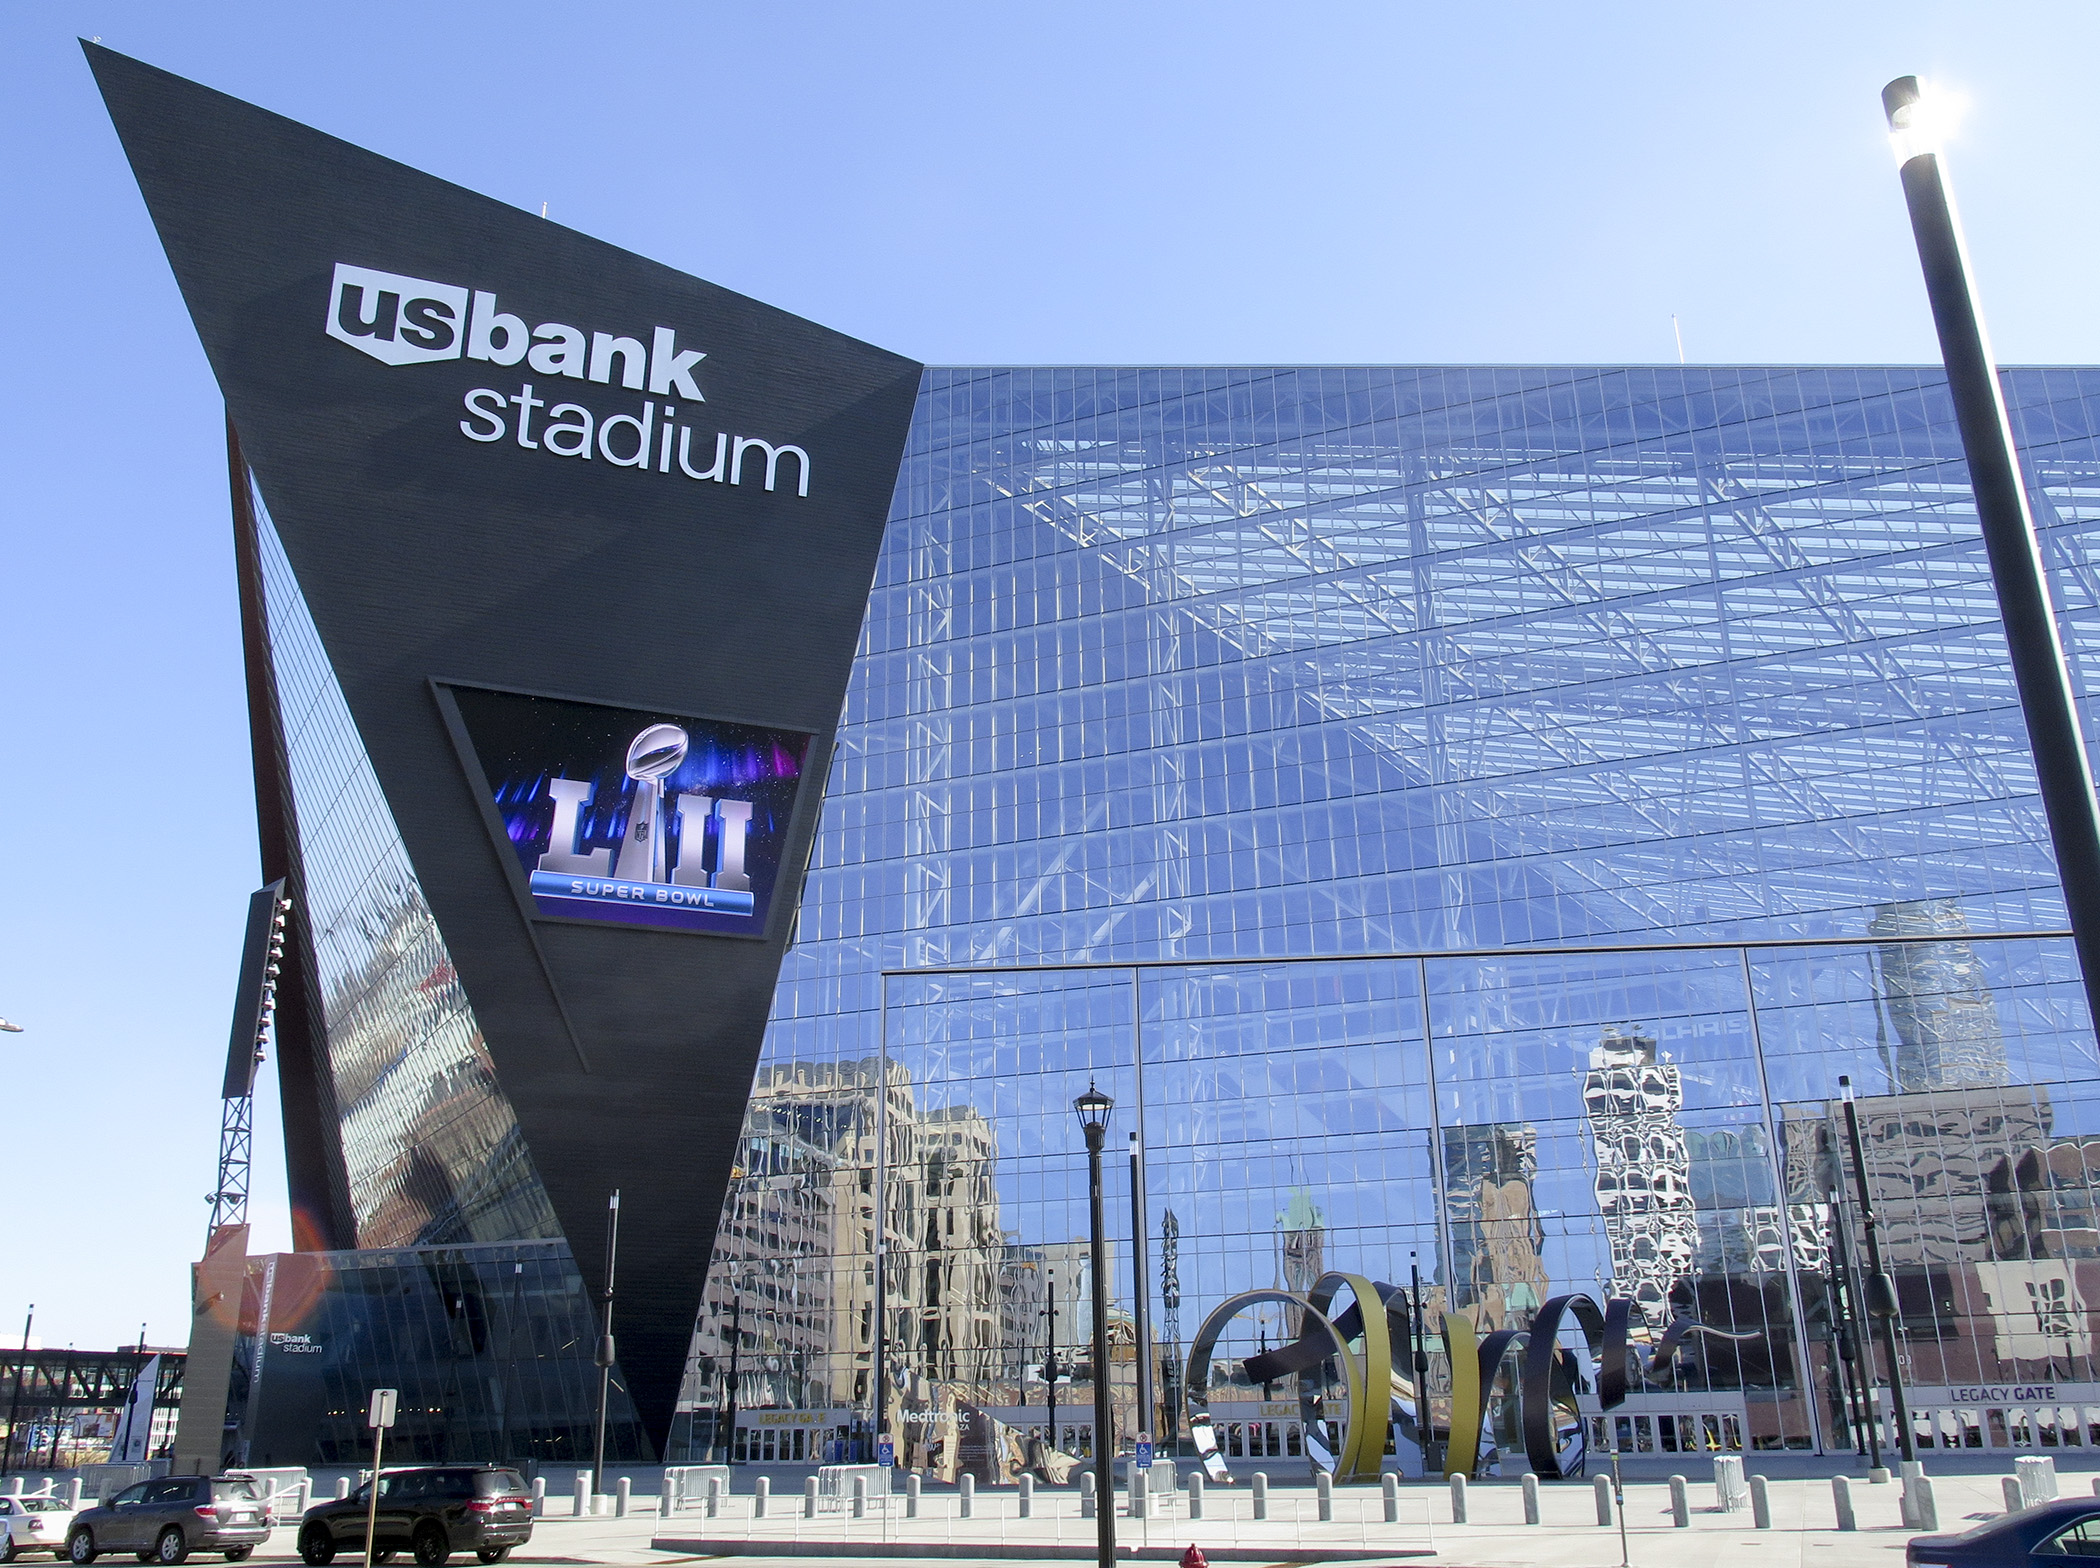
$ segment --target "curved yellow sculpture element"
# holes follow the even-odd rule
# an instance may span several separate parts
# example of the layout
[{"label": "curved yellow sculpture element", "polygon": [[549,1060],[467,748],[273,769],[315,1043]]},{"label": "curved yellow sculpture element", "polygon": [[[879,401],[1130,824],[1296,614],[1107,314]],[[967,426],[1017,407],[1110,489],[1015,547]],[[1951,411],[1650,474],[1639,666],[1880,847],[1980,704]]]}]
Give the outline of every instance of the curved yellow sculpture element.
[{"label": "curved yellow sculpture element", "polygon": [[1381,1468],[1389,1422],[1392,1381],[1392,1342],[1386,1304],[1369,1278],[1354,1274],[1330,1273],[1322,1275],[1308,1294],[1308,1301],[1323,1317],[1334,1318],[1330,1309],[1337,1289],[1345,1285],[1355,1297],[1362,1325],[1361,1354],[1339,1358],[1345,1374],[1349,1400],[1349,1419],[1342,1444],[1336,1456],[1335,1479],[1342,1482],[1377,1479]]},{"label": "curved yellow sculpture element", "polygon": [[1445,1475],[1471,1475],[1478,1462],[1479,1437],[1484,1416],[1483,1401],[1477,1356],[1478,1346],[1476,1329],[1469,1318],[1446,1312],[1442,1318],[1442,1331],[1452,1384],[1452,1410],[1444,1459]]}]

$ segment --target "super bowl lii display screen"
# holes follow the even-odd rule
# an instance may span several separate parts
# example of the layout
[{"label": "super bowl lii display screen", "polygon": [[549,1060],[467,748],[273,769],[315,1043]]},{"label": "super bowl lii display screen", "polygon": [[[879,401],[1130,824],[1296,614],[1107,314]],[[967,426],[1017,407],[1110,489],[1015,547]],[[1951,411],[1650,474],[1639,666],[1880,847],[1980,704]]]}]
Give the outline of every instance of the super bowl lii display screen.
[{"label": "super bowl lii display screen", "polygon": [[762,934],[811,740],[807,733],[468,687],[449,689],[539,915],[697,931]]}]

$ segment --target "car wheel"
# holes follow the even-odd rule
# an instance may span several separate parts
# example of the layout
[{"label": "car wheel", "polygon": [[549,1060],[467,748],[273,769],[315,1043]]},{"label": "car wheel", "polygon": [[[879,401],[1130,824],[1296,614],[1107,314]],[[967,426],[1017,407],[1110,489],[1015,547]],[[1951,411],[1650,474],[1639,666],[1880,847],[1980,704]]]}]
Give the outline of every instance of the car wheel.
[{"label": "car wheel", "polygon": [[427,1522],[417,1528],[413,1538],[413,1549],[416,1562],[423,1568],[442,1568],[451,1555],[451,1548],[444,1529],[435,1523]]},{"label": "car wheel", "polygon": [[185,1536],[179,1527],[169,1526],[161,1532],[156,1541],[152,1559],[164,1565],[173,1565],[183,1563],[188,1557],[188,1548]]},{"label": "car wheel", "polygon": [[477,1550],[476,1556],[481,1564],[495,1564],[503,1561],[509,1556],[511,1548],[507,1546],[501,1547],[485,1547]]},{"label": "car wheel", "polygon": [[227,1549],[224,1553],[225,1559],[229,1562],[243,1562],[252,1554],[253,1546],[240,1546]]},{"label": "car wheel", "polygon": [[11,1533],[0,1538],[0,1564],[11,1563],[17,1558],[17,1547]]},{"label": "car wheel", "polygon": [[93,1563],[100,1554],[94,1544],[91,1531],[84,1529],[76,1529],[69,1535],[66,1550],[66,1558],[73,1563],[83,1565]]},{"label": "car wheel", "polygon": [[393,1562],[398,1554],[395,1550],[389,1549],[375,1552],[372,1559],[375,1564],[389,1564]]},{"label": "car wheel", "polygon": [[301,1560],[311,1568],[324,1568],[333,1561],[337,1549],[331,1533],[325,1525],[317,1524],[302,1528],[298,1538],[298,1550]]}]

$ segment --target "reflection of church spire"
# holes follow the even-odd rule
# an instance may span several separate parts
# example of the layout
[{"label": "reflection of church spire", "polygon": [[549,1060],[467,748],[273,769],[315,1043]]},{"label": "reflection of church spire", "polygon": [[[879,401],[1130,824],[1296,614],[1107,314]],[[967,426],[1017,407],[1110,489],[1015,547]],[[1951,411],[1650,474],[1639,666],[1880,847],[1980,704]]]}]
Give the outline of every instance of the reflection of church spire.
[{"label": "reflection of church spire", "polygon": [[[1933,942],[1884,942],[1877,947],[1882,1004],[1898,1039],[1890,1074],[1896,1093],[2003,1085],[2009,1080],[2003,1037],[1994,999],[1972,943],[1959,939]],[[1936,898],[1879,905],[1867,933],[1877,937],[1938,935],[1965,936],[1969,927],[1956,901]]]}]

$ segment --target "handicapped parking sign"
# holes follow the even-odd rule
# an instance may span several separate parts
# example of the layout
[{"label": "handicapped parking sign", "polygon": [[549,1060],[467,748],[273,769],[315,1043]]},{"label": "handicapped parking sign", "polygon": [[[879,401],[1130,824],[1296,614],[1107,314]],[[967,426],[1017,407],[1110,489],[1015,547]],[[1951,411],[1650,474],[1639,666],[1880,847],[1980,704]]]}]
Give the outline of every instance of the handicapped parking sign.
[{"label": "handicapped parking sign", "polygon": [[884,1436],[878,1441],[876,1450],[877,1464],[881,1467],[895,1467],[895,1451],[893,1439]]},{"label": "handicapped parking sign", "polygon": [[1138,1469],[1149,1469],[1153,1463],[1154,1447],[1149,1434],[1140,1433],[1135,1444],[1135,1463]]}]

